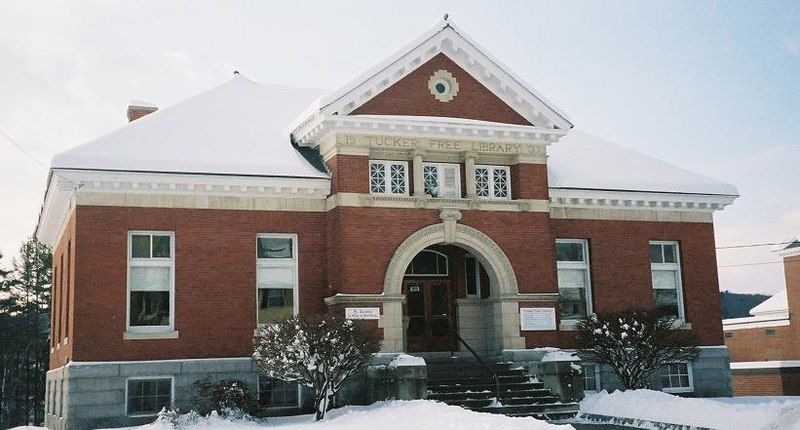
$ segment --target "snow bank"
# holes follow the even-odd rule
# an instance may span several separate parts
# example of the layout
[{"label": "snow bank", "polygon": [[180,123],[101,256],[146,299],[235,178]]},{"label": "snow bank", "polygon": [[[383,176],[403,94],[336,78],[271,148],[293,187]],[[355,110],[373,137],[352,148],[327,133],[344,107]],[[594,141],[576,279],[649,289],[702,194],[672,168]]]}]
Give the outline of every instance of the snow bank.
[{"label": "snow bank", "polygon": [[[322,422],[313,422],[313,415],[306,415],[290,417],[268,418],[266,422],[229,421],[218,417],[213,417],[183,429],[185,430],[248,430],[252,429],[275,430],[342,430],[365,429],[398,430],[418,429],[455,430],[503,430],[507,429],[520,430],[575,430],[572,426],[551,424],[532,418],[515,418],[494,414],[473,412],[462,408],[431,401],[416,400],[412,401],[393,401],[381,402],[368,406],[350,406],[330,411]],[[140,430],[167,430],[171,429],[168,423],[160,422],[133,428]]]},{"label": "snow bank", "polygon": [[400,354],[392,360],[389,364],[389,368],[403,367],[410,366],[426,366],[426,362],[422,357],[418,357],[405,354]]},{"label": "snow bank", "polygon": [[574,362],[581,361],[579,357],[574,353],[562,351],[556,351],[552,352],[547,352],[541,360],[541,362],[563,362],[565,361],[570,362]]},{"label": "snow bank", "polygon": [[800,430],[800,398],[777,397],[773,398],[750,398],[746,397],[718,399],[684,398],[657,391],[645,390],[636,390],[623,392],[617,391],[610,393],[603,391],[587,397],[580,404],[581,412],[647,420],[660,422],[689,425],[724,430]]}]

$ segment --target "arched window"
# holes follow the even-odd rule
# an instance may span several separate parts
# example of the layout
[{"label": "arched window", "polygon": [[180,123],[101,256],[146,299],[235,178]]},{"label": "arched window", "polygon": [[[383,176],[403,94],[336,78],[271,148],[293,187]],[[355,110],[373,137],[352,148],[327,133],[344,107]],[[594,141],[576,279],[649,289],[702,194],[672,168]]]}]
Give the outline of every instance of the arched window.
[{"label": "arched window", "polygon": [[448,257],[440,252],[425,249],[419,252],[408,266],[404,275],[425,276],[446,276],[449,274],[448,269]]}]

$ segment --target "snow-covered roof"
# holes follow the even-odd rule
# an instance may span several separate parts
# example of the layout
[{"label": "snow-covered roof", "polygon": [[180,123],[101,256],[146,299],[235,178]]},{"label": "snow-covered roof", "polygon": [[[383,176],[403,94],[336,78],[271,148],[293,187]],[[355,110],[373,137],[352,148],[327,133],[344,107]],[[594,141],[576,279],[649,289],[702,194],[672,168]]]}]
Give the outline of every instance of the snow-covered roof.
[{"label": "snow-covered roof", "polygon": [[660,192],[667,193],[702,194],[737,196],[739,192],[735,186],[673,165],[595,136],[573,129],[564,138],[549,147],[548,173],[549,187],[554,188]]},{"label": "snow-covered roof", "polygon": [[765,301],[754,307],[749,312],[751,316],[771,316],[777,314],[788,313],[788,302],[787,293],[785,288]]},{"label": "snow-covered roof", "polygon": [[314,168],[291,145],[287,127],[304,109],[325,91],[257,83],[237,74],[229,81],[191,98],[138,119],[100,138],[58,154],[52,159],[52,169],[65,169],[195,173],[237,175],[323,178],[328,176]]}]

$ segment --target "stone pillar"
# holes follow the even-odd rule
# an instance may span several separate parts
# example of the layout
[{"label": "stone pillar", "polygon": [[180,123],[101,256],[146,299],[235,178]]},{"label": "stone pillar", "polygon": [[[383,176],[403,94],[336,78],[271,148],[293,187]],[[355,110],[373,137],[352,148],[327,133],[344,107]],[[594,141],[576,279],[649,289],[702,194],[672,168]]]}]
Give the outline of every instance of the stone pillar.
[{"label": "stone pillar", "polygon": [[465,174],[466,196],[467,198],[471,198],[476,197],[475,170],[475,160],[473,156],[468,156],[465,160]]},{"label": "stone pillar", "polygon": [[412,167],[413,171],[413,194],[416,196],[425,196],[424,187],[424,178],[423,159],[423,155],[420,151],[415,151],[413,157],[413,163]]}]

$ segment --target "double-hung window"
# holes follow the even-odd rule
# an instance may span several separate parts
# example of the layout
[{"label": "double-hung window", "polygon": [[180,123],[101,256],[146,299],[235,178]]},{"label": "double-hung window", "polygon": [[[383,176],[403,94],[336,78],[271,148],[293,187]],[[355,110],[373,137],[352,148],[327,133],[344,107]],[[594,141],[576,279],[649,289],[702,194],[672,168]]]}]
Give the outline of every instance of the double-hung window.
[{"label": "double-hung window", "polygon": [[651,263],[652,283],[655,308],[657,312],[674,316],[681,320],[685,320],[682,292],[682,285],[680,268],[679,247],[678,243],[673,241],[651,241],[649,247],[650,259]]},{"label": "double-hung window", "polygon": [[164,377],[162,378],[137,378],[127,380],[126,393],[127,415],[132,416],[137,416],[154,415],[160,412],[164,407],[168,407],[172,403],[173,393],[173,382],[171,377]]},{"label": "double-hung window", "polygon": [[423,163],[423,174],[424,190],[425,194],[435,197],[461,198],[460,164],[446,163]]},{"label": "double-hung window", "polygon": [[590,279],[589,254],[588,241],[583,239],[556,239],[556,255],[558,274],[559,302],[561,319],[572,322],[583,318],[592,313],[592,301]]},{"label": "double-hung window", "polygon": [[478,197],[500,199],[510,199],[510,171],[508,166],[475,165],[475,181],[476,193]]},{"label": "double-hung window", "polygon": [[147,232],[131,231],[128,235],[128,318],[127,325],[128,331],[144,332],[170,331],[174,326],[174,232]]},{"label": "double-hung window", "polygon": [[694,391],[693,383],[692,366],[688,363],[672,363],[662,366],[661,379],[662,390],[669,393],[684,393]]},{"label": "double-hung window", "polygon": [[408,195],[408,167],[407,162],[403,161],[371,160],[369,165],[370,185],[370,194],[399,195]]},{"label": "double-hung window", "polygon": [[298,301],[298,261],[297,236],[293,234],[262,234],[257,236],[256,241],[257,271],[257,324],[277,323],[296,314]]},{"label": "double-hung window", "polygon": [[600,375],[599,368],[596,364],[590,363],[584,363],[582,366],[582,376],[584,384],[584,392],[596,392],[600,390]]}]

